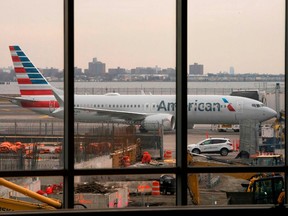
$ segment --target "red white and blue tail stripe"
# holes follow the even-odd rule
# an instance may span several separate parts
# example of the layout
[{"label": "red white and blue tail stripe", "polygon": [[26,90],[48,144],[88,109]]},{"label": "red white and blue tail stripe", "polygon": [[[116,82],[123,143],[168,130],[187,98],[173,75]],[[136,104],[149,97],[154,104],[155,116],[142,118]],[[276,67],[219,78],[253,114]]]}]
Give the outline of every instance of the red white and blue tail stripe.
[{"label": "red white and blue tail stripe", "polygon": [[52,86],[49,83],[37,68],[33,64],[21,49],[19,46],[9,46],[16,76],[17,80],[20,90],[21,98],[27,99],[27,101],[23,100],[21,101],[21,105],[26,108],[52,108],[52,110],[59,107],[59,105],[53,94]]}]

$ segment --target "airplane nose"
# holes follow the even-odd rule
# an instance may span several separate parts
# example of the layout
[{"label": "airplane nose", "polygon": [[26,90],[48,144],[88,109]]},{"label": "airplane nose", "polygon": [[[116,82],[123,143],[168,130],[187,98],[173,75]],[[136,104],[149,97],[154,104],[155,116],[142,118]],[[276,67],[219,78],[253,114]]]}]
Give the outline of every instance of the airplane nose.
[{"label": "airplane nose", "polygon": [[266,112],[264,112],[264,116],[268,119],[265,120],[268,120],[272,118],[277,117],[277,112],[274,110],[270,108],[269,109],[268,107]]}]

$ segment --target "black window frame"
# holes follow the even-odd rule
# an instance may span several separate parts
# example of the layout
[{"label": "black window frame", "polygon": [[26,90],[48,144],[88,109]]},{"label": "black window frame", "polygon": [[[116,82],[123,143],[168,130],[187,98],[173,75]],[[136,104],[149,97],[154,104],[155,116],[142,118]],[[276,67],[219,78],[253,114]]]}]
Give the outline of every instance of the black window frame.
[{"label": "black window frame", "polygon": [[[285,191],[287,191],[287,179],[288,173],[287,164],[288,158],[285,156],[285,165],[277,167],[187,167],[187,148],[180,143],[187,143],[187,112],[181,112],[187,105],[187,37],[187,0],[175,0],[176,4],[176,108],[176,155],[177,159],[175,167],[163,168],[147,168],[127,169],[123,168],[111,169],[74,169],[74,72],[74,38],[74,0],[63,0],[64,6],[64,104],[65,108],[64,115],[64,169],[58,170],[38,170],[0,171],[0,177],[15,177],[38,176],[63,176],[64,181],[63,202],[63,210],[46,212],[41,210],[41,214],[53,214],[70,215],[74,213],[83,213],[84,210],[74,209],[74,176],[101,175],[122,175],[137,174],[142,175],[164,173],[175,173],[177,186],[176,193],[176,207],[154,208],[141,208],[141,211],[158,215],[162,213],[177,213],[198,215],[208,213],[215,214],[215,209],[222,215],[230,215],[237,211],[239,213],[251,213],[267,215],[275,214],[276,210],[280,210],[282,215],[287,208],[277,208],[274,206],[264,205],[266,206],[245,205],[245,208],[235,206],[231,207],[215,206],[208,206],[204,208],[195,208],[187,206],[187,175],[190,173],[226,173],[233,172],[237,173],[246,172],[280,172],[285,174]],[[99,209],[85,210],[85,214],[112,215],[122,214],[129,215],[134,215],[138,213],[140,208],[134,209],[117,209],[116,211],[112,209]],[[285,85],[288,81],[287,70],[287,13],[285,13]],[[21,215],[40,214],[35,211],[31,212],[20,212],[14,214]],[[287,155],[287,136],[285,138],[285,155]],[[288,107],[285,103],[285,115]],[[285,11],[287,11],[287,0],[286,0]],[[285,101],[287,101],[287,94],[285,94]],[[3,215],[10,214],[3,211]],[[287,127],[285,127],[285,133],[287,134]]]}]

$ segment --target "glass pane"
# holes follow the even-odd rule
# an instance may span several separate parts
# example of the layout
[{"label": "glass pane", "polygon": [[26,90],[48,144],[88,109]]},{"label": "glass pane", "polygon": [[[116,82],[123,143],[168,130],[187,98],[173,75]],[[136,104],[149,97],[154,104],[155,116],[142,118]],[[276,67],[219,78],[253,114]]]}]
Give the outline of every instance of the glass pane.
[{"label": "glass pane", "polygon": [[14,170],[57,169],[62,163],[62,156],[56,151],[62,148],[63,134],[63,113],[60,108],[58,100],[54,97],[52,86],[58,88],[63,88],[63,2],[58,0],[46,1],[29,0],[25,1],[13,1],[1,1],[0,14],[0,24],[3,29],[3,39],[0,47],[2,51],[2,60],[0,64],[1,89],[0,136],[1,171]]},{"label": "glass pane", "polygon": [[[189,132],[188,137],[189,143],[187,147],[191,162],[190,166],[270,166],[283,166],[285,163],[284,145],[280,143],[278,144],[273,143],[269,144],[259,144],[257,151],[255,148],[255,153],[251,153],[244,149],[240,150],[241,144],[241,133],[230,128],[226,128],[226,131],[219,131],[219,128],[213,128],[209,125],[196,125],[194,129]],[[263,138],[257,129],[257,138],[259,143],[263,140],[268,138]],[[245,142],[245,133],[243,132],[246,128],[242,128],[243,139]],[[274,136],[269,139],[272,140],[277,140]],[[269,127],[268,131],[272,129],[274,134],[273,128]],[[262,127],[262,131],[267,130]]]},{"label": "glass pane", "polygon": [[228,206],[226,205],[263,204],[279,204],[281,201],[281,193],[284,189],[284,174],[256,173],[201,173],[199,174],[193,174],[189,175],[188,180],[189,195],[188,200],[191,206],[207,205]]},{"label": "glass pane", "polygon": [[[124,162],[128,157],[129,165],[141,164],[145,152],[149,153],[146,163],[152,161],[156,163],[164,158],[165,151],[175,152],[175,137],[170,146],[165,146],[166,134],[175,133],[175,0],[153,0],[137,2],[124,0],[100,1],[82,1],[75,1],[75,64],[77,71],[75,69],[75,92],[79,95],[75,96],[75,119],[76,123],[75,140],[76,168],[115,168],[127,166],[128,162]],[[160,9],[165,5],[165,11]]]},{"label": "glass pane", "polygon": [[[227,159],[233,157],[254,157],[265,154],[278,154],[284,159],[284,152],[285,104],[284,59],[285,1],[267,1],[259,3],[258,1],[201,1],[193,0],[188,2],[189,6],[188,13],[188,20],[189,44],[188,48],[189,76],[189,92],[194,94],[189,102],[188,107],[195,122],[195,126],[191,133],[196,134],[188,139],[188,150],[196,154],[210,154],[223,155],[222,159]],[[221,138],[228,139],[222,143],[214,143]],[[273,57],[266,54],[273,52]],[[200,143],[206,139],[208,143]]]},{"label": "glass pane", "polygon": [[[188,166],[203,167],[211,166],[215,168],[221,166],[255,166],[270,167],[283,166],[285,157],[285,87],[284,72],[285,26],[285,1],[247,1],[237,0],[227,1],[219,0],[215,1],[211,0],[204,1],[192,0],[188,2],[188,78],[189,94],[193,95],[188,103],[188,112],[191,111],[195,122],[194,129],[188,131]],[[241,183],[249,173],[232,173],[220,174],[199,174],[199,189],[205,191],[205,195],[200,193],[200,204],[209,205],[246,204],[260,204],[275,203],[281,189],[271,195],[275,185],[270,182],[270,189],[264,190],[264,183],[254,186],[260,189],[253,194],[241,192]],[[232,178],[230,174],[241,177]],[[196,180],[191,180],[195,185]],[[273,52],[273,56],[267,54]]]},{"label": "glass pane", "polygon": [[85,207],[89,209],[102,208],[122,208],[145,207],[156,207],[175,206],[176,202],[176,184],[175,175],[171,174],[151,174],[149,177],[141,175],[127,175],[123,176],[119,175],[107,176],[75,176],[75,204],[80,204],[85,205]]}]

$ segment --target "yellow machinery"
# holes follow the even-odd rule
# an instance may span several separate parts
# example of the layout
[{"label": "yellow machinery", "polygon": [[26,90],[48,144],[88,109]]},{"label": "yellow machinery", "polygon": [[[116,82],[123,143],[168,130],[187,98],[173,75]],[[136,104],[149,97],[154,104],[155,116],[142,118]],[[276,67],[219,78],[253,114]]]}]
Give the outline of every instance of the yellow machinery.
[{"label": "yellow machinery", "polygon": [[284,181],[283,177],[279,174],[267,174],[259,174],[254,176],[249,179],[249,183],[244,185],[245,191],[241,192],[226,192],[228,200],[228,204],[274,204],[283,205],[284,203],[285,192],[284,191]]},{"label": "yellow machinery", "polygon": [[[192,199],[192,203],[195,205],[201,204],[200,203],[200,198],[198,180],[198,175],[196,174],[190,174],[188,177],[188,187],[190,195]],[[187,152],[187,156],[188,166],[198,166],[202,167],[215,166],[224,166],[227,165],[223,163],[219,163],[208,161],[199,161],[193,160],[193,155],[189,152]],[[228,173],[226,174],[237,178],[249,179],[252,175],[253,177],[253,173]],[[241,164],[242,166],[244,165],[242,164]]]},{"label": "yellow machinery", "polygon": [[43,203],[32,203],[24,201],[8,198],[0,198],[0,211],[13,211],[22,210],[20,211],[27,210],[54,210],[62,208],[62,203],[58,200],[47,197],[44,196],[13,183],[4,179],[5,178],[0,178],[0,185],[2,185],[6,187],[11,189],[28,196],[41,202]]},{"label": "yellow machinery", "polygon": [[[225,173],[225,175],[231,176],[237,178],[248,180],[250,181],[248,185],[243,185],[243,187],[246,187],[245,192],[226,192],[228,198],[234,202],[228,204],[250,204],[265,203],[283,204],[284,199],[285,195],[284,190],[284,180],[282,176],[273,174],[269,175],[268,174],[250,173]],[[200,205],[200,198],[198,180],[198,174],[189,174],[188,177],[188,187],[191,198],[194,205]],[[220,163],[213,162],[209,161],[199,161],[193,160],[193,155],[188,152],[187,154],[188,166],[199,166],[203,167],[212,166],[227,166],[230,162],[225,163],[224,161]],[[248,166],[242,163],[234,162],[234,165]],[[276,182],[280,187],[276,188]],[[239,200],[243,197],[243,201]],[[274,161],[273,157],[270,158]],[[266,187],[268,184],[268,188]]]}]

